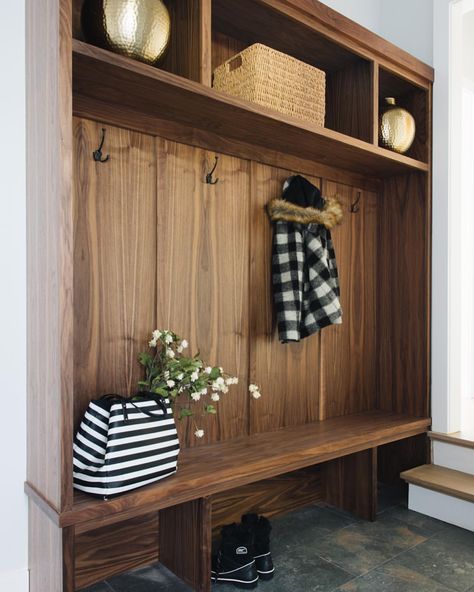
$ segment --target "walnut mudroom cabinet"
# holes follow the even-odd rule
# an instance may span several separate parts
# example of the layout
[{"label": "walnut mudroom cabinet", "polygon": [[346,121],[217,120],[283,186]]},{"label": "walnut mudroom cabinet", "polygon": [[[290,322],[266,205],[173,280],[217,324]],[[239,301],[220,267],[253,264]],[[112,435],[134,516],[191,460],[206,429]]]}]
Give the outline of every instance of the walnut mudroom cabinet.
[{"label": "walnut mudroom cabinet", "polygon": [[[426,434],[430,423],[431,98],[433,69],[315,0],[168,0],[173,31],[167,57],[157,68],[85,43],[80,28],[81,0],[28,0],[28,438],[31,592],[74,592],[109,575],[159,560],[199,592],[210,591],[210,559],[213,531],[253,509],[270,516],[323,500],[370,520],[375,520],[378,482],[396,481],[401,471],[427,462]],[[179,422],[181,450],[177,475],[106,501],[73,490],[72,439],[89,401],[104,393],[132,394],[140,373],[136,359],[155,327],[168,327],[189,339],[191,348],[241,378],[239,385],[221,402],[219,416],[206,419],[204,439],[195,440],[191,423]],[[301,173],[328,196],[337,196],[344,206],[344,221],[333,232],[340,278],[343,322],[298,343],[280,344],[271,301],[271,227],[265,205],[280,194],[285,177]],[[323,128],[213,90],[211,72],[225,60],[258,41],[326,72],[326,122]],[[403,156],[378,145],[379,105],[387,95],[414,114],[417,139]],[[248,382],[261,386],[261,400],[249,398]],[[204,181],[217,156],[216,185]],[[104,133],[103,163],[92,159]]]}]

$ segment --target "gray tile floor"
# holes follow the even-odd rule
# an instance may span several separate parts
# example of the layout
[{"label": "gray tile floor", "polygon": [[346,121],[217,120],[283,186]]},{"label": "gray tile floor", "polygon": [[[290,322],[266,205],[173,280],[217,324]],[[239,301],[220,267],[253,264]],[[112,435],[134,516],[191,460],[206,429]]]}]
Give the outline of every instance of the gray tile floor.
[{"label": "gray tile floor", "polygon": [[[312,506],[273,520],[272,551],[276,568],[275,578],[269,582],[262,582],[258,589],[270,592],[474,592],[474,534],[408,510],[399,492],[385,488],[380,495],[378,520],[374,523],[366,522],[326,505]],[[178,580],[162,566],[158,564],[152,567],[131,571],[89,588],[85,592],[192,592],[190,588]],[[215,585],[212,592],[235,592],[235,588],[225,585]]]}]

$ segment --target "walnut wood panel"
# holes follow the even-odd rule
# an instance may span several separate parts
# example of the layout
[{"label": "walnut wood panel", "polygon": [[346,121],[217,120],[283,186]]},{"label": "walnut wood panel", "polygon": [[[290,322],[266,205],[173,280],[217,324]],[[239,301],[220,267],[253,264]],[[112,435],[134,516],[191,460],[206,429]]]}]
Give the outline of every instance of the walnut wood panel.
[{"label": "walnut wood panel", "polygon": [[103,101],[107,96],[107,103],[151,116],[166,114],[167,119],[241,141],[329,165],[373,176],[384,176],[401,171],[418,170],[427,171],[429,165],[320,126],[291,117],[261,106],[214,90],[196,82],[182,78],[134,60],[74,40],[74,90],[76,95],[82,95],[82,100]]},{"label": "walnut wood panel", "polygon": [[[281,196],[284,181],[291,173],[285,170],[252,163],[251,185],[252,205],[251,214],[250,309],[251,335],[250,348],[250,382],[260,385],[262,389],[262,398],[251,401],[250,426],[251,433],[263,432],[281,427],[306,423],[319,420],[319,359],[320,335],[316,334],[298,343],[280,344],[276,320],[274,312],[271,269],[272,255],[272,226],[266,210],[267,203],[273,198]],[[308,177],[310,181],[319,187],[320,179]]]},{"label": "walnut wood panel", "polygon": [[74,509],[58,516],[58,523],[63,526],[80,523],[82,532],[93,529],[106,518],[108,522],[119,521],[202,497],[211,495],[347,455],[425,432],[431,423],[429,419],[415,418],[390,413],[374,411],[367,413],[331,419],[317,423],[290,427],[274,431],[212,444],[205,447],[189,448],[181,451],[178,474],[158,483],[104,502],[86,494],[76,493]]},{"label": "walnut wood panel", "polygon": [[[320,418],[324,419],[372,409],[376,407],[377,346],[376,339],[378,288],[376,283],[377,259],[378,195],[357,189],[324,181],[323,186],[323,195],[336,196],[344,206],[344,218],[342,224],[332,231],[340,282],[341,294],[340,298],[343,311],[343,324],[325,328],[321,333],[321,387]],[[359,212],[351,213],[351,205],[359,198]]]},{"label": "walnut wood panel", "polygon": [[74,38],[78,39],[83,40],[83,36],[81,22],[81,17],[82,7],[85,0],[72,0],[72,33]]},{"label": "walnut wood panel", "polygon": [[136,383],[142,374],[136,358],[140,350],[146,348],[151,332],[155,327],[156,285],[156,165],[154,139],[148,136],[107,126],[104,154],[111,154],[107,163],[95,163],[91,155],[100,138],[101,125],[85,120],[75,120],[74,132],[76,168],[75,172],[74,311],[74,348],[75,420],[77,425],[90,399],[106,393],[130,394],[136,390]]},{"label": "walnut wood panel", "polygon": [[381,483],[400,484],[400,473],[407,470],[430,462],[430,450],[429,441],[426,434],[422,434],[414,437],[405,439],[397,442],[387,444],[378,448],[378,478]]},{"label": "walnut wood panel", "polygon": [[240,522],[242,514],[253,512],[264,515],[269,518],[277,515],[281,515],[318,502],[322,500],[321,470],[319,466],[315,466],[244,486],[212,496],[212,522],[213,538],[217,537],[222,526],[234,522]]},{"label": "walnut wood panel", "polygon": [[219,66],[243,50],[248,46],[243,40],[236,39],[218,31],[214,30],[212,34],[212,68],[213,72]]},{"label": "walnut wood panel", "polygon": [[29,591],[34,592],[74,592],[74,546],[73,527],[61,529],[38,507],[34,501],[30,499],[29,504]]},{"label": "walnut wood panel", "polygon": [[144,114],[115,105],[109,105],[101,101],[92,101],[75,95],[74,100],[74,112],[76,116],[114,125],[116,124],[123,128],[159,136],[170,140],[251,160],[272,166],[276,166],[298,171],[302,174],[321,177],[337,182],[355,186],[372,191],[379,191],[382,182],[376,178],[300,158],[269,148],[258,146],[231,139],[225,136]]},{"label": "walnut wood panel", "polygon": [[[288,20],[295,21],[299,24],[298,32],[305,28],[309,28],[315,36],[321,36],[322,53],[328,46],[328,42],[335,45],[330,48],[336,51],[340,45],[353,52],[367,58],[372,58],[376,57],[378,61],[396,71],[400,72],[426,86],[433,81],[434,75],[433,68],[417,59],[413,56],[320,2],[316,0],[256,0],[252,1],[248,0],[247,6],[251,5],[252,13],[257,2],[267,9],[264,18],[259,24],[266,29],[272,29],[275,38],[281,33],[281,27],[288,28]],[[222,14],[220,18],[229,20],[229,11],[233,10],[234,21],[240,25],[239,16],[235,6],[244,6],[240,0],[220,0],[214,6],[214,12],[217,12],[216,6],[222,7]],[[299,34],[296,38],[300,43],[301,39]]]},{"label": "walnut wood panel", "polygon": [[211,0],[181,0],[177,2],[173,0],[167,0],[166,4],[170,12],[171,24],[171,30],[170,43],[163,61],[158,64],[159,67],[184,77],[210,86],[211,48]]},{"label": "walnut wood panel", "polygon": [[211,588],[211,503],[207,498],[196,499],[196,500],[160,511],[160,561],[181,579],[191,585],[194,592],[210,592]]},{"label": "walnut wood panel", "polygon": [[372,142],[373,123],[374,117],[373,106],[372,67],[371,63],[361,60],[352,65],[328,75],[326,81],[326,127],[333,129],[344,134],[358,138],[367,142]]},{"label": "walnut wood panel", "polygon": [[[218,416],[206,416],[179,424],[182,445],[191,446],[240,436],[248,433],[248,334],[249,200],[249,162],[220,154],[215,176],[220,181],[215,185],[205,184],[206,173],[213,167],[215,154],[185,145],[157,139],[158,167],[158,247],[157,252],[158,326],[171,328],[189,340],[191,353],[198,351],[209,364],[221,366],[231,374],[240,377],[239,385],[231,387],[229,393],[221,395]],[[205,437],[198,441],[194,435],[196,425],[205,430]]]},{"label": "walnut wood panel", "polygon": [[324,465],[322,477],[325,490],[326,501],[337,507],[350,512],[364,519],[374,521],[376,516],[377,508],[377,450],[373,448],[332,461]]},{"label": "walnut wood panel", "polygon": [[378,290],[377,339],[379,356],[378,391],[380,408],[420,416],[428,416],[429,400],[429,324],[429,295],[430,224],[427,218],[430,208],[424,176],[408,175],[386,179],[384,192],[380,197],[378,236],[378,271],[377,276]]},{"label": "walnut wood panel", "polygon": [[29,0],[26,7],[27,39],[27,238],[27,328],[28,460],[27,479],[58,510],[66,509],[72,505],[72,367],[72,305],[73,258],[72,253],[72,179],[71,50],[71,7],[66,0]]},{"label": "walnut wood panel", "polygon": [[75,536],[75,577],[76,589],[84,588],[121,572],[158,561],[158,512],[141,516],[135,519],[81,534]]}]

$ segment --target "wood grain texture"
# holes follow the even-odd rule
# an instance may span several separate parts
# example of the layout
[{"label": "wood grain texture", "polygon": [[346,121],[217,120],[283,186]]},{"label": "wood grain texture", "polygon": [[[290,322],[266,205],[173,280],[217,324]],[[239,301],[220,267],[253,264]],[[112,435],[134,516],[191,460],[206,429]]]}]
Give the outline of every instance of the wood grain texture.
[{"label": "wood grain texture", "polygon": [[[321,331],[321,361],[320,386],[321,390],[320,419],[324,419],[372,409],[376,406],[377,345],[376,341],[377,325],[378,287],[376,282],[377,260],[378,196],[362,190],[323,181],[323,195],[337,197],[344,206],[344,218],[342,224],[331,232],[335,250],[341,289],[340,299],[343,312],[343,321],[341,325],[330,326]],[[360,196],[358,213],[351,213],[351,204],[355,203]]]},{"label": "wood grain texture", "polygon": [[123,128],[159,136],[163,138],[221,153],[255,161],[261,163],[298,171],[302,174],[319,177],[349,185],[353,185],[371,191],[378,191],[381,187],[380,179],[297,157],[287,153],[279,152],[273,149],[250,144],[208,131],[199,129],[141,113],[116,105],[109,105],[102,101],[86,99],[76,95],[73,102],[74,114],[78,117],[94,120],[112,125],[116,124]]},{"label": "wood grain texture", "polygon": [[36,504],[32,499],[29,503],[29,583],[31,592],[75,592],[73,568],[74,564],[73,543],[73,527],[61,529],[55,524],[50,519]]},{"label": "wood grain texture", "polygon": [[[266,210],[266,205],[271,199],[281,196],[284,181],[292,173],[284,170],[252,163],[251,178],[252,209],[250,214],[251,224],[250,299],[250,318],[252,338],[250,344],[250,382],[262,386],[262,398],[251,401],[250,424],[250,433],[257,433],[292,425],[304,424],[319,419],[319,377],[320,335],[316,334],[298,343],[280,344],[276,320],[274,313],[271,269],[272,255],[272,226]],[[307,177],[314,185],[320,186],[320,179]]]},{"label": "wood grain texture", "polygon": [[213,538],[217,537],[222,526],[235,522],[240,522],[242,514],[253,512],[264,515],[268,518],[287,513],[323,500],[321,477],[321,470],[319,466],[306,469],[292,472],[269,479],[247,485],[218,494],[212,497],[212,522]]},{"label": "wood grain texture", "polygon": [[85,0],[72,0],[72,34],[74,39],[85,40],[82,32],[81,19],[82,6],[83,6]]},{"label": "wood grain texture", "polygon": [[246,42],[236,39],[218,31],[218,30],[213,29],[212,36],[212,71],[214,72],[217,67],[243,50],[248,46]]},{"label": "wood grain texture", "polygon": [[171,25],[170,43],[164,58],[159,67],[178,75],[210,86],[210,53],[211,35],[210,26],[211,0],[181,0],[177,3],[173,0],[165,0],[170,13]]},{"label": "wood grain texture", "polygon": [[77,427],[90,399],[107,393],[130,394],[136,391],[136,383],[141,377],[141,370],[137,360],[138,353],[146,347],[156,322],[156,164],[154,139],[144,135],[107,127],[104,151],[111,156],[107,163],[95,163],[91,155],[100,137],[101,125],[83,120],[75,120],[76,165],[75,178],[74,314],[74,344],[75,422]]},{"label": "wood grain texture", "polygon": [[157,272],[158,300],[157,321],[160,328],[170,328],[189,341],[191,353],[200,352],[202,358],[211,365],[221,366],[232,375],[239,377],[239,385],[231,387],[229,393],[221,395],[218,417],[207,415],[196,419],[196,425],[205,430],[205,437],[200,441],[194,436],[195,426],[191,420],[179,424],[181,445],[190,446],[228,439],[248,433],[248,334],[249,200],[249,165],[247,161],[220,155],[214,178],[220,178],[216,186],[204,183],[206,173],[213,167],[215,154],[187,146],[157,139],[158,168],[158,221]]},{"label": "wood grain texture", "polygon": [[141,516],[135,519],[81,534],[75,536],[75,575],[76,589],[84,588],[122,572],[158,561],[158,512]]},{"label": "wood grain texture", "polygon": [[280,113],[253,103],[219,92],[193,81],[182,78],[150,66],[87,44],[74,40],[74,92],[82,97],[83,103],[87,97],[93,102],[107,100],[108,104],[121,106],[149,116],[164,113],[172,121],[213,132],[234,139],[325,164],[373,176],[377,176],[412,170],[428,171],[427,164],[319,126]]},{"label": "wood grain texture", "polygon": [[427,416],[429,407],[429,345],[427,341],[430,323],[428,293],[430,247],[430,223],[427,219],[429,200],[424,178],[416,175],[389,178],[385,182],[385,189],[380,199],[378,234],[378,271],[377,275],[378,293],[377,337],[379,357],[378,386],[379,408],[419,416]]},{"label": "wood grain texture", "polygon": [[102,518],[115,516],[117,522],[160,509],[222,492],[251,483],[324,462],[350,454],[426,432],[431,422],[429,419],[415,418],[390,413],[374,411],[367,413],[331,419],[311,424],[290,427],[274,431],[212,444],[205,447],[189,448],[181,451],[178,473],[174,476],[157,483],[104,502],[86,494],[76,493],[76,502],[73,509],[58,516],[58,523],[62,526],[81,523],[83,532],[94,529]]},{"label": "wood grain texture", "polygon": [[68,0],[29,0],[26,5],[27,105],[27,310],[27,426],[28,444],[27,479],[57,511],[68,508],[72,505],[72,384],[73,362],[72,356],[73,322],[72,190],[71,37],[71,8]]},{"label": "wood grain texture", "polygon": [[339,508],[350,512],[363,519],[373,521],[375,520],[377,511],[377,451],[375,447],[333,461],[324,465],[322,478],[325,488],[325,498],[327,502]]},{"label": "wood grain texture", "polygon": [[160,511],[160,561],[181,579],[192,586],[194,592],[210,592],[211,588],[211,502],[204,497],[193,501]]},{"label": "wood grain texture", "polygon": [[474,475],[467,474],[462,472],[439,466],[428,464],[406,471],[401,474],[402,479],[409,483],[447,495],[471,502],[474,502]]},{"label": "wood grain texture", "polygon": [[372,142],[373,124],[374,115],[372,99],[373,93],[371,63],[361,60],[349,66],[328,75],[326,81],[326,127],[347,135],[358,138],[367,142]]},{"label": "wood grain texture", "polygon": [[378,477],[380,482],[395,485],[400,485],[400,473],[431,461],[431,452],[428,439],[426,433],[413,437],[380,446],[377,451],[378,455]]}]

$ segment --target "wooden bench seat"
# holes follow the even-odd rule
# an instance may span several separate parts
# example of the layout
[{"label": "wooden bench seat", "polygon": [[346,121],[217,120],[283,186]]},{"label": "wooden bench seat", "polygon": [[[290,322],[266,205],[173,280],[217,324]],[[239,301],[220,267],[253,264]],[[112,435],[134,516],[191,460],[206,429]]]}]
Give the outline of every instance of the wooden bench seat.
[{"label": "wooden bench seat", "polygon": [[[289,427],[276,431],[184,450],[180,454],[178,471],[176,475],[167,479],[109,500],[104,500],[76,491],[73,508],[58,514],[49,508],[49,513],[60,527],[76,526],[76,532],[85,532],[92,529],[153,511],[168,508],[264,479],[376,447],[391,442],[426,432],[431,420],[378,411],[364,413],[336,418],[317,423]],[[33,489],[27,485],[28,492],[38,498]]]}]

